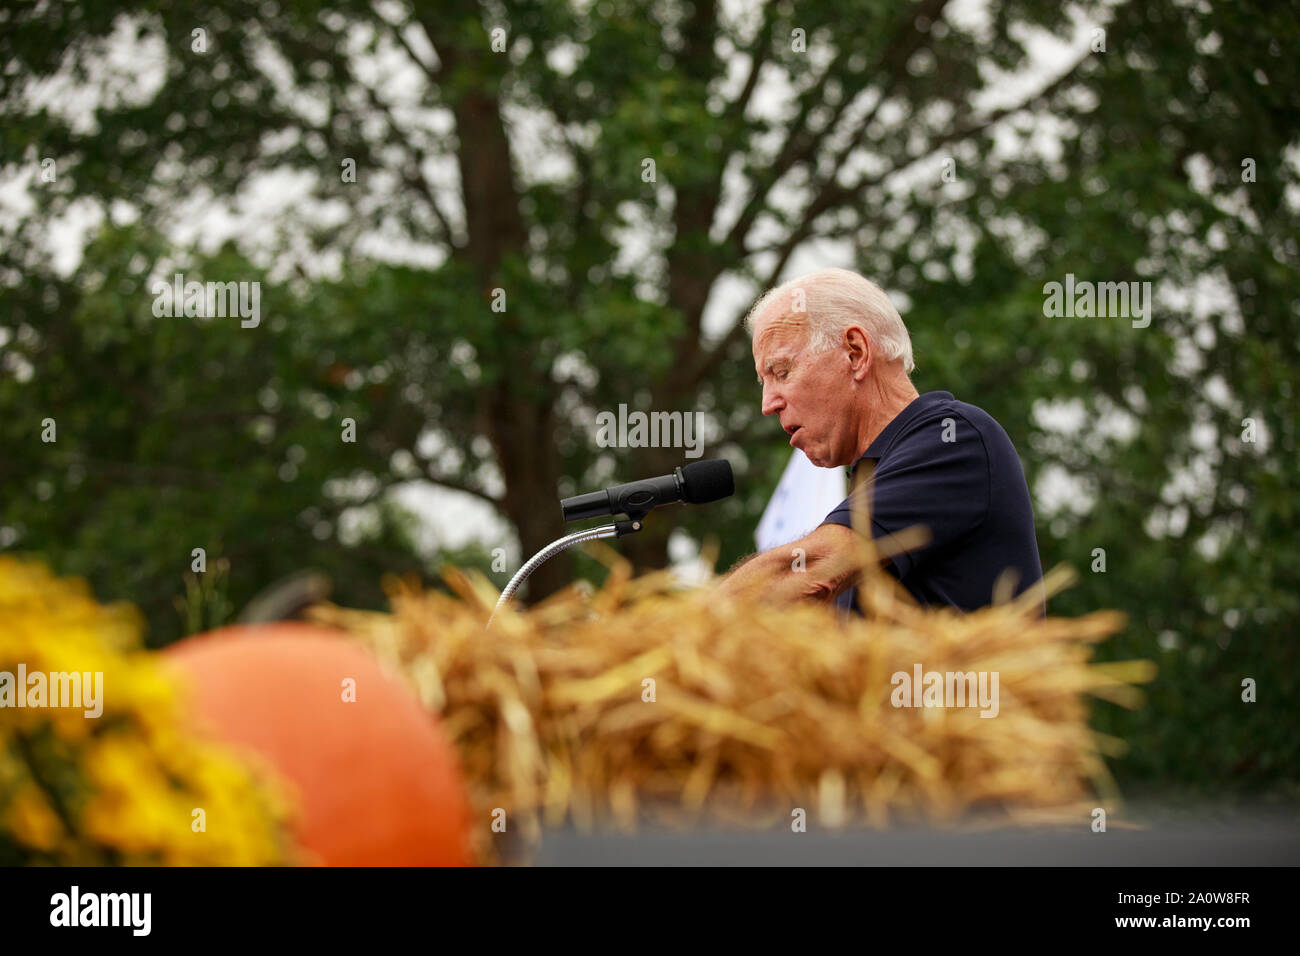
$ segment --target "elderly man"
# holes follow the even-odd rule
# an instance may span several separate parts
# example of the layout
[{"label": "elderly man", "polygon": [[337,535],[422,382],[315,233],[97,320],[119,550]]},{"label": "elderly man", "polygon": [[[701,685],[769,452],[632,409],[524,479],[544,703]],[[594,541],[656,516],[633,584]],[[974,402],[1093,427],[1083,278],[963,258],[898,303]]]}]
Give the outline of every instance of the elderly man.
[{"label": "elderly man", "polygon": [[898,312],[880,287],[848,270],[826,269],[788,282],[762,296],[746,319],[762,395],[762,414],[777,416],[791,443],[819,467],[852,466],[853,493],[815,530],[798,541],[751,557],[736,567],[719,586],[722,591],[781,600],[811,599],[853,608],[856,568],[851,514],[854,495],[868,494],[873,537],[878,539],[922,525],[929,540],[890,558],[887,568],[919,603],[970,610],[991,603],[1001,575],[1006,593],[1020,593],[1042,578],[1030,498],[1017,452],[1002,427],[985,412],[940,390],[919,395],[908,377],[914,366],[909,334]]}]

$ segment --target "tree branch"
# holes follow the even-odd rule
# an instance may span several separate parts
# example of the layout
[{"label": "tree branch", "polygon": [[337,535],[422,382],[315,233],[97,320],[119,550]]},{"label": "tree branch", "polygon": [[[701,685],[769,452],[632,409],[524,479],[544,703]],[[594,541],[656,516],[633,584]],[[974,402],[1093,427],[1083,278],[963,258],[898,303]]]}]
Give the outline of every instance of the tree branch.
[{"label": "tree branch", "polygon": [[408,21],[401,24],[390,24],[394,38],[403,48],[409,58],[422,70],[432,83],[438,85],[441,81],[441,58],[437,68],[427,64],[417,56],[414,50],[402,34],[403,29],[408,26],[417,24]]},{"label": "tree branch", "polygon": [[[745,255],[744,242],[755,221],[767,207],[771,189],[794,166],[812,159],[858,95],[844,95],[829,120],[816,134],[806,135],[806,122],[814,106],[811,99],[805,100],[766,176],[757,179],[754,193],[723,242]],[[916,51],[930,42],[929,36],[913,29],[914,20],[923,15],[933,20],[940,15],[949,0],[926,0],[904,15],[876,65],[864,74],[871,76],[885,73],[880,95],[850,141],[850,148],[857,142],[901,76],[907,61]],[[821,87],[827,79],[838,71],[839,64],[847,57],[842,47],[814,86]]]},{"label": "tree branch", "polygon": [[[999,109],[968,125],[955,128],[933,140],[919,156],[880,175],[859,181],[850,187],[838,186],[834,180],[856,141],[838,153],[833,169],[821,182],[817,195],[804,212],[800,222],[781,243],[758,250],[746,250],[747,257],[761,251],[775,251],[778,255],[777,264],[761,287],[765,290],[774,284],[795,248],[811,234],[813,223],[817,217],[865,190],[933,155],[936,150],[949,143],[981,134],[1011,114],[1033,107],[1050,97],[1071,80],[1091,54],[1085,53],[1068,70],[1042,90],[1018,104]],[[724,360],[728,350],[746,334],[739,316],[736,324],[727,334],[688,374],[688,381],[693,385],[714,373]],[[863,227],[859,223],[854,231]]]},{"label": "tree branch", "polygon": [[[457,248],[449,221],[419,168],[429,156],[411,140],[395,117],[390,106],[380,99],[375,89],[359,80],[344,56],[338,53],[339,44],[323,46],[297,41],[297,45],[308,46],[319,56],[327,60],[339,75],[340,80],[354,85],[363,91],[370,107],[383,115],[390,134],[389,140],[405,150],[412,160],[413,164],[402,164],[399,171],[403,182],[424,198],[442,233],[442,237],[453,251]],[[369,151],[369,144],[361,140],[368,153],[368,161],[377,166],[381,165]],[[404,39],[394,30],[399,42],[406,46]],[[410,56],[424,66],[407,47]],[[363,118],[349,112],[358,122]],[[337,39],[339,33],[332,33]]]},{"label": "tree branch", "polygon": [[427,474],[426,478],[431,482],[442,487],[472,495],[490,504],[495,508],[500,508],[502,504],[501,499],[492,496],[482,490],[448,477],[434,474],[431,467],[426,467]]},{"label": "tree branch", "polygon": [[775,25],[775,17],[773,12],[776,6],[776,2],[769,2],[764,8],[764,21],[750,51],[751,61],[751,68],[741,92],[727,112],[738,121],[742,121],[757,84],[762,68],[769,59],[773,32]]}]

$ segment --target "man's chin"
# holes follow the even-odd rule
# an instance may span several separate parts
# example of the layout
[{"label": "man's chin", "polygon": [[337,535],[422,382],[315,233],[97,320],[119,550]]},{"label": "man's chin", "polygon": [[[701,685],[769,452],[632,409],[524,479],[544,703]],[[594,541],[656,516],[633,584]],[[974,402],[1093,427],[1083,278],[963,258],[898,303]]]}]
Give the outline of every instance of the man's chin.
[{"label": "man's chin", "polygon": [[822,450],[814,448],[803,447],[799,442],[800,436],[797,434],[791,438],[791,446],[802,452],[811,464],[819,468],[834,467],[833,462],[828,463],[829,456]]},{"label": "man's chin", "polygon": [[803,451],[810,463],[819,468],[833,468],[838,466],[832,455],[826,452],[809,449],[799,449]]}]

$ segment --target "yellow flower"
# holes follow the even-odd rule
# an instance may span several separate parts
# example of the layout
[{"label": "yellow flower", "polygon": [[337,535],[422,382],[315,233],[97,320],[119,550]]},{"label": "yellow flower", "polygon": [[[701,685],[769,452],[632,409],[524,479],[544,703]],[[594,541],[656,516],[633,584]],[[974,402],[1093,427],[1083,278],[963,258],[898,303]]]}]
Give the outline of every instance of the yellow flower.
[{"label": "yellow flower", "polygon": [[[141,650],[141,615],[128,605],[97,605],[84,581],[57,578],[40,565],[0,555],[0,670],[15,674],[21,664],[28,674],[78,672],[91,678],[77,706],[53,706],[6,708],[0,726],[0,840],[32,858],[80,866],[108,861],[152,865],[272,865],[297,861],[297,852],[288,836],[289,804],[280,784],[264,767],[251,765],[221,746],[195,736],[183,712],[176,677],[153,653]],[[204,809],[204,827],[195,825],[195,809]],[[93,709],[85,691],[95,688]]]},{"label": "yellow flower", "polygon": [[16,838],[16,842],[25,844],[42,851],[50,851],[65,828],[39,789],[33,784],[27,783],[10,799],[4,819],[4,827]]}]

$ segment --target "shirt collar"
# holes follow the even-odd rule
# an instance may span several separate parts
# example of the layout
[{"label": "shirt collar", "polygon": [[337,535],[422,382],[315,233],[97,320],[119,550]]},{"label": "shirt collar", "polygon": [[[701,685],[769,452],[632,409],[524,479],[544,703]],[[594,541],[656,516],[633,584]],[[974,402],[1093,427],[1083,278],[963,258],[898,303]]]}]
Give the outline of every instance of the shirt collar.
[{"label": "shirt collar", "polygon": [[890,421],[868,447],[848,469],[848,474],[851,479],[859,463],[865,459],[877,460],[883,456],[894,440],[913,419],[937,402],[953,400],[952,394],[946,391],[932,391],[919,395]]}]

